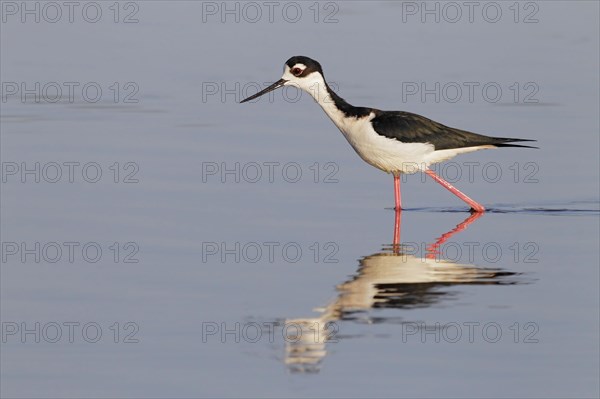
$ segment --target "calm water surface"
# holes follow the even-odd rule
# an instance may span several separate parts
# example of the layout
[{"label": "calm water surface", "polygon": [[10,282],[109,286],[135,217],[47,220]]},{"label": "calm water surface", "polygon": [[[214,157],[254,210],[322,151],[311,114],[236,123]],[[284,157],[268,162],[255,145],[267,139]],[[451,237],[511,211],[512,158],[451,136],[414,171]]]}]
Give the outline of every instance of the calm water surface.
[{"label": "calm water surface", "polygon": [[[295,17],[289,3],[280,3],[271,22],[264,6],[260,18],[244,4],[228,3],[235,14],[222,16],[221,3],[140,1],[120,4],[118,16],[109,3],[100,3],[102,16],[97,23],[86,22],[77,9],[71,24],[66,9],[56,23],[20,19],[19,10],[2,2],[1,49],[2,257],[0,287],[2,329],[0,394],[4,397],[447,397],[597,397],[599,393],[599,183],[598,4],[594,2],[533,2],[515,7],[503,2],[496,24],[477,7],[471,23],[465,8],[456,23],[447,22],[454,14],[440,2],[440,21],[421,16],[417,3],[363,2],[299,3],[301,16]],[[470,217],[462,203],[429,180],[416,175],[405,178],[399,244],[395,247],[392,178],[362,162],[311,98],[292,89],[242,106],[236,102],[280,77],[284,60],[299,53],[318,59],[338,92],[352,104],[417,112],[446,124],[486,134],[538,139],[539,150],[506,149],[469,154],[437,167],[439,172],[490,209],[482,217]]]}]

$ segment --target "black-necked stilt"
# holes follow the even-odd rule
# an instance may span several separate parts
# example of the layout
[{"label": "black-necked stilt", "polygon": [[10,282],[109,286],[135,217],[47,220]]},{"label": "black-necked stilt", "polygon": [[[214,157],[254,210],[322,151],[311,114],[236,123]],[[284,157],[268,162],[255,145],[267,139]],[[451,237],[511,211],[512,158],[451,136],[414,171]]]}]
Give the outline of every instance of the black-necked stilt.
[{"label": "black-necked stilt", "polygon": [[426,173],[443,186],[471,206],[472,210],[479,212],[485,211],[484,207],[461,192],[429,169],[430,165],[450,159],[457,155],[482,149],[501,147],[514,147],[537,148],[525,145],[513,144],[514,142],[535,141],[526,139],[491,137],[449,127],[419,115],[401,111],[384,111],[373,108],[352,106],[336,94],[326,83],[321,65],[313,59],[303,56],[294,56],[286,62],[282,78],[262,91],[241,101],[247,102],[283,86],[294,85],[311,94],[342,133],[361,158],[371,165],[393,175],[395,192],[395,208],[401,210],[400,180],[399,176],[403,173],[415,173],[419,171]]}]

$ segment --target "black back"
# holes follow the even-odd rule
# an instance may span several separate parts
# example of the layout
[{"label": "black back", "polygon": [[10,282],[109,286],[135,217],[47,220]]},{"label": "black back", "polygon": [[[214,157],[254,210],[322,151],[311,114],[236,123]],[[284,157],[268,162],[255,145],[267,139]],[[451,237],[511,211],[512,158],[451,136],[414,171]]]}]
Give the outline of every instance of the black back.
[{"label": "black back", "polygon": [[388,138],[395,139],[404,143],[428,143],[433,144],[436,150],[492,145],[498,147],[518,147],[537,148],[535,147],[508,143],[514,142],[533,141],[525,139],[493,137],[483,135],[449,127],[419,115],[407,112],[399,111],[387,111],[373,110],[376,116],[371,122],[376,132],[381,135]]}]

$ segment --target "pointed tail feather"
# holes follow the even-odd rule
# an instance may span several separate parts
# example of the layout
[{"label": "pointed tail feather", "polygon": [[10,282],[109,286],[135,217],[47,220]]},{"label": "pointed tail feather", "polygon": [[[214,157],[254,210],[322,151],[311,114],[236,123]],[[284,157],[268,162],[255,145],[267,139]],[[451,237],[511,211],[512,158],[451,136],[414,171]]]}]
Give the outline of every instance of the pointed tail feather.
[{"label": "pointed tail feather", "polygon": [[539,149],[539,147],[527,145],[518,144],[514,144],[512,143],[519,142],[536,142],[537,140],[528,139],[508,138],[500,138],[496,137],[495,136],[493,145],[497,147],[509,147],[528,148]]}]

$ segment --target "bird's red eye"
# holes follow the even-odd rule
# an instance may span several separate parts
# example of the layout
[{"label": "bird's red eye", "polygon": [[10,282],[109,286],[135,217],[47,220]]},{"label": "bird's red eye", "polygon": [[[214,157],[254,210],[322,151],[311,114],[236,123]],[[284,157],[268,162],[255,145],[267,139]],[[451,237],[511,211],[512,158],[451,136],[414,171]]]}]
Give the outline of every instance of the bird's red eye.
[{"label": "bird's red eye", "polygon": [[298,68],[293,68],[292,70],[292,74],[296,76],[297,76],[301,75],[302,71],[302,69]]}]

